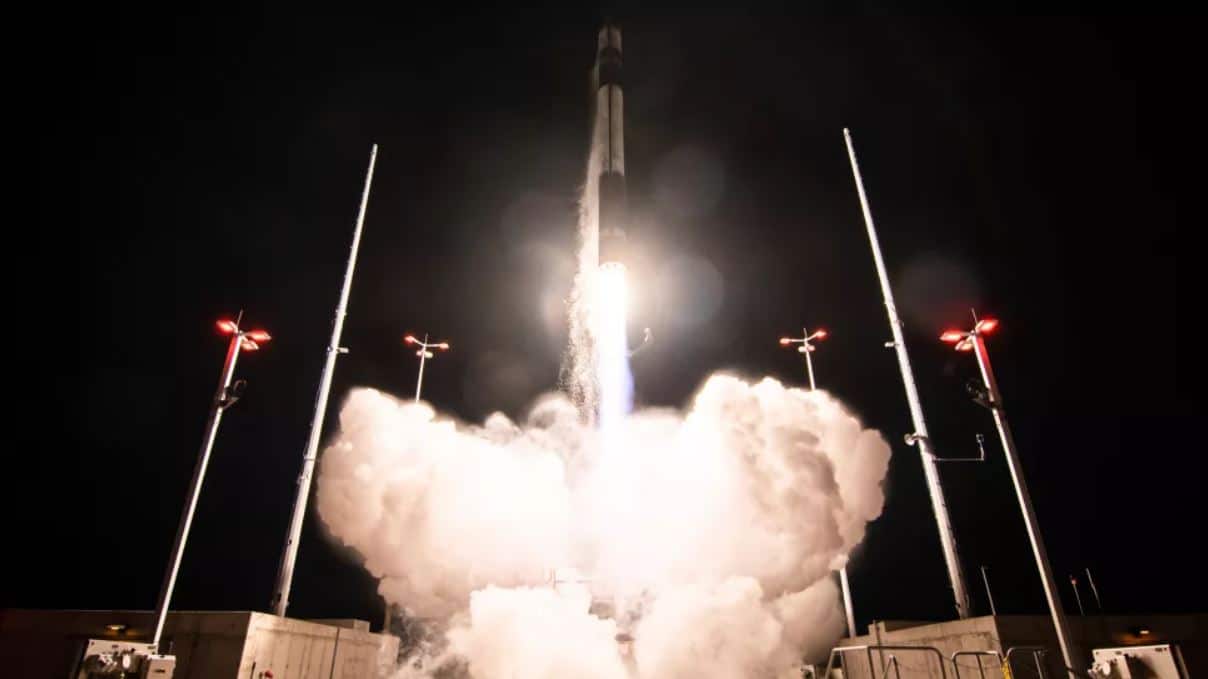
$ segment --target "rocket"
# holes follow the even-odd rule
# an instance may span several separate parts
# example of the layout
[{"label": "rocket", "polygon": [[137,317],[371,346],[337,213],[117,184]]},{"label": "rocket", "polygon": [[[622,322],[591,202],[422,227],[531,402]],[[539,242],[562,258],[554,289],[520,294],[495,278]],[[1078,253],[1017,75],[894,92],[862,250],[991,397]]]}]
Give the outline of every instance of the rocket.
[{"label": "rocket", "polygon": [[598,181],[598,248],[600,265],[623,264],[626,245],[625,225],[627,210],[627,194],[624,164],[624,134],[621,31],[619,27],[607,22],[598,34],[595,74],[596,117],[593,143],[601,152]]}]

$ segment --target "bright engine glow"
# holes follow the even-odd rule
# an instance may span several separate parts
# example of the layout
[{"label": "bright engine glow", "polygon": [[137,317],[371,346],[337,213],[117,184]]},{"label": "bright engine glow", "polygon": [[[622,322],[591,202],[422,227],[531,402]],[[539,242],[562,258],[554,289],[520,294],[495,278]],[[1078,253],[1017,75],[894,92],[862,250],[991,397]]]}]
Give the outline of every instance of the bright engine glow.
[{"label": "bright engine glow", "polygon": [[597,353],[597,371],[600,393],[600,427],[607,431],[619,423],[632,408],[632,377],[629,370],[626,328],[627,300],[626,268],[618,263],[608,263],[598,268],[595,302],[595,329]]}]

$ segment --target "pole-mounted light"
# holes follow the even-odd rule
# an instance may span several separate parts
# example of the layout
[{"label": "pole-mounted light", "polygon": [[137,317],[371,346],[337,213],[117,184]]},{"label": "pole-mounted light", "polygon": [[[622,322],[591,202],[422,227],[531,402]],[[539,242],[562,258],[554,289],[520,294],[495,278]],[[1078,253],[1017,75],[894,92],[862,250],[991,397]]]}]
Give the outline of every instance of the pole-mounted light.
[{"label": "pole-mounted light", "polygon": [[[779,338],[779,344],[783,346],[800,345],[797,349],[805,358],[810,389],[814,391],[816,387],[811,355],[817,348],[812,342],[822,340],[828,337],[828,332],[824,329],[818,329],[811,333],[803,326],[803,333],[801,338],[787,337]],[[849,637],[857,636],[849,580],[845,564],[840,571],[840,580]]]},{"label": "pole-mounted light", "polygon": [[423,341],[417,339],[414,335],[408,334],[403,338],[405,343],[410,345],[414,345],[418,347],[416,353],[420,360],[415,399],[416,404],[420,401],[425,363],[427,359],[433,358],[435,354],[430,350],[434,349],[445,351],[449,350],[450,346],[447,341],[435,342],[429,342],[427,333]]},{"label": "pole-mounted light", "polygon": [[272,338],[265,330],[244,331],[240,327],[242,312],[237,320],[222,319],[216,323],[218,331],[231,337],[218,388],[213,398],[202,444],[199,453],[170,559],[158,599],[152,643],[158,648],[167,614],[210,455],[223,411],[239,399],[244,383],[241,379],[232,385],[232,378],[240,350],[255,351]]},{"label": "pole-mounted light", "polygon": [[975,324],[970,331],[946,330],[940,337],[941,341],[952,344],[957,351],[973,351],[976,355],[988,398],[988,403],[996,423],[1035,558],[1065,664],[1071,676],[1084,676],[1083,660],[1071,637],[1055,581],[1024,477],[997,383],[986,348],[985,336],[998,329],[998,320],[991,318],[978,319],[974,314]]}]

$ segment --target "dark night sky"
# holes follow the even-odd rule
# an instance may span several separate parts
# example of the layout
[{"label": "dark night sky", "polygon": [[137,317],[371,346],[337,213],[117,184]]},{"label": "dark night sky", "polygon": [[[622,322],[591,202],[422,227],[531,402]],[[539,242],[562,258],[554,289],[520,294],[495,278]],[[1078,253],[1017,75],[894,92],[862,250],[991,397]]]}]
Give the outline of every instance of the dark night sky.
[{"label": "dark night sky", "polygon": [[[901,443],[909,421],[847,160],[840,130],[852,127],[934,438],[942,455],[968,455],[976,431],[987,433],[988,464],[941,469],[976,610],[987,612],[976,566],[988,564],[1002,612],[1042,612],[1040,586],[992,422],[962,391],[977,367],[934,339],[949,324],[967,325],[972,304],[1003,321],[990,346],[1055,570],[1060,577],[1091,566],[1109,612],[1183,612],[1208,608],[1194,545],[1202,531],[1201,363],[1193,353],[1190,230],[1202,169],[1199,32],[1191,21],[806,17],[748,11],[684,14],[636,10],[618,13],[625,30],[628,171],[643,323],[653,327],[656,341],[634,364],[639,401],[682,406],[711,370],[802,381],[802,364],[775,340],[809,322],[833,332],[818,354],[818,377],[894,445],[886,508],[850,571],[858,619],[946,618],[952,607],[916,450]],[[54,330],[19,361],[16,414],[0,494],[7,535],[0,607],[152,608],[225,348],[212,323],[241,309],[276,336],[267,350],[239,362],[249,392],[224,418],[178,586],[176,608],[265,609],[268,604],[370,144],[382,145],[366,228],[330,413],[356,384],[410,394],[417,366],[399,341],[405,331],[436,332],[455,346],[431,366],[424,394],[443,410],[473,421],[498,408],[514,416],[556,382],[566,332],[551,312],[569,287],[576,197],[585,160],[597,10],[473,13],[458,18],[244,9],[239,14],[106,15],[73,48],[74,65],[31,91],[42,104],[29,136],[46,135],[53,150],[35,165],[42,216],[30,228],[39,276],[27,322]],[[375,584],[348,553],[326,541],[313,511],[305,529],[291,613],[381,619]]]}]

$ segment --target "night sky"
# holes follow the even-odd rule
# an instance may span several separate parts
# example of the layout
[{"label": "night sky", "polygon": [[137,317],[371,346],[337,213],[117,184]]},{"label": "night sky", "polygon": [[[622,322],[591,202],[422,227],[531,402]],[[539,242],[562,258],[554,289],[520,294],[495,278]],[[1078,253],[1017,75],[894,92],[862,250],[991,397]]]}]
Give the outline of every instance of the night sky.
[{"label": "night sky", "polygon": [[[1187,233],[1199,214],[1203,129],[1196,97],[1202,37],[1193,22],[1049,19],[921,19],[883,15],[810,17],[742,10],[683,13],[634,9],[615,14],[624,28],[627,161],[638,302],[633,332],[650,325],[655,341],[633,361],[638,403],[681,407],[714,369],[803,383],[803,363],[776,338],[820,324],[832,333],[816,354],[817,377],[894,446],[885,509],[850,569],[857,620],[951,618],[952,605],[917,451],[901,442],[911,426],[841,132],[852,128],[933,437],[940,456],[975,454],[974,433],[986,433],[987,463],[940,467],[976,614],[989,613],[976,568],[988,565],[1000,613],[1043,613],[1042,592],[991,418],[963,392],[977,365],[935,338],[948,326],[970,326],[970,306],[1002,320],[989,345],[1055,571],[1069,610],[1076,610],[1066,576],[1090,566],[1109,612],[1188,612],[1208,609],[1195,545],[1203,536],[1202,362],[1191,330],[1201,310],[1191,284],[1198,258]],[[566,335],[561,305],[573,274],[576,202],[588,151],[590,70],[600,11],[321,15],[248,7],[236,13],[96,15],[58,50],[75,65],[35,79],[33,125],[9,134],[48,143],[32,167],[40,216],[7,227],[27,231],[36,274],[15,290],[28,334],[18,345],[0,501],[6,528],[0,607],[152,609],[226,347],[213,322],[239,312],[275,336],[265,351],[242,357],[236,375],[250,382],[243,400],[225,414],[178,584],[173,608],[267,610],[371,143],[382,145],[365,230],[327,425],[332,432],[340,400],[355,385],[413,394],[417,360],[400,342],[406,332],[430,332],[454,346],[428,366],[424,395],[443,412],[474,422],[497,409],[519,417],[538,394],[556,388]],[[292,594],[292,616],[381,618],[381,602],[353,554],[327,541],[311,505]]]}]

